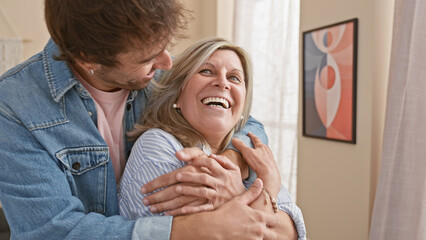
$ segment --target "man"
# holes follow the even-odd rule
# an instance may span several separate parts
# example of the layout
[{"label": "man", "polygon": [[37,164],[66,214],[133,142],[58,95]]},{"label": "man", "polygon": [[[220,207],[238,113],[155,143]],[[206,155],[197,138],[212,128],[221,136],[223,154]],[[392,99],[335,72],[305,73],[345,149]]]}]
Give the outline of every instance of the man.
[{"label": "man", "polygon": [[[177,0],[45,0],[46,23],[52,38],[43,51],[4,74],[0,79],[0,164],[2,168],[0,175],[0,198],[11,229],[12,239],[207,239],[211,237],[224,238],[233,235],[246,239],[276,239],[275,227],[282,226],[273,215],[254,210],[247,206],[261,193],[262,181],[256,181],[250,190],[214,211],[173,218],[169,216],[144,218],[133,221],[118,215],[116,184],[120,177],[133,142],[124,141],[125,132],[130,130],[144,108],[149,94],[147,86],[157,69],[170,69],[172,62],[166,47],[172,38],[177,36],[186,23],[185,11]],[[303,225],[298,216],[299,211],[296,206],[294,212],[290,212],[298,228]],[[287,223],[289,235],[293,237],[296,233],[291,218]],[[260,127],[253,127],[250,131],[259,132]],[[187,156],[195,155],[188,149]]]}]

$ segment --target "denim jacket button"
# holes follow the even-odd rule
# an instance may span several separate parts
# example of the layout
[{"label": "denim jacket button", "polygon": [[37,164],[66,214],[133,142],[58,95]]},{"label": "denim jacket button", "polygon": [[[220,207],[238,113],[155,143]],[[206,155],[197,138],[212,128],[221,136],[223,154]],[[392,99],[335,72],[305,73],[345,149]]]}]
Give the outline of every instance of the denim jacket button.
[{"label": "denim jacket button", "polygon": [[92,112],[90,111],[88,111],[89,116],[92,116]]},{"label": "denim jacket button", "polygon": [[79,170],[81,166],[79,162],[75,162],[74,164],[73,162],[72,168],[75,170]]}]

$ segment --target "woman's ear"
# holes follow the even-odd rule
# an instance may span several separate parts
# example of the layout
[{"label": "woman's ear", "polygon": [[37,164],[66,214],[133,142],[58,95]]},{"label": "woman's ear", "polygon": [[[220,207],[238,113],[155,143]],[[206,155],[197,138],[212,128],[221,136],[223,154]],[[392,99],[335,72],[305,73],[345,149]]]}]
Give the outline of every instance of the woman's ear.
[{"label": "woman's ear", "polygon": [[180,109],[180,105],[179,96],[178,98],[173,105],[174,108],[179,109]]}]

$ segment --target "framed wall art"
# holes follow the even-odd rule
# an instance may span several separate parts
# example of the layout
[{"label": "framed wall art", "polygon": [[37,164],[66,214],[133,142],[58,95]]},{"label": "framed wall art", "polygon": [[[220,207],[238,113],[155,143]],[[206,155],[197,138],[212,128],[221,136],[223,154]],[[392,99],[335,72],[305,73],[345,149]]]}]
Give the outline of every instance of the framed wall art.
[{"label": "framed wall art", "polygon": [[357,65],[357,37],[358,19],[355,18],[341,22],[307,31],[303,32],[303,136],[353,143],[356,143],[356,87]]}]

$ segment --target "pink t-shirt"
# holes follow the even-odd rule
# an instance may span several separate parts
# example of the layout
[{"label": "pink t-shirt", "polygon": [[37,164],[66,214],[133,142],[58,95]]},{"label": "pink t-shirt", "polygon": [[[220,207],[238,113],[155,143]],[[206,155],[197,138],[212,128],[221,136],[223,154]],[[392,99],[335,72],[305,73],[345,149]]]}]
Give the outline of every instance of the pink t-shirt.
[{"label": "pink t-shirt", "polygon": [[120,179],[126,163],[125,158],[124,140],[125,136],[123,130],[123,122],[124,110],[129,91],[124,89],[114,92],[107,92],[96,89],[88,83],[75,71],[74,71],[77,78],[89,92],[94,100],[97,112],[97,124],[99,132],[106,142],[109,148],[109,149],[117,184]]}]

